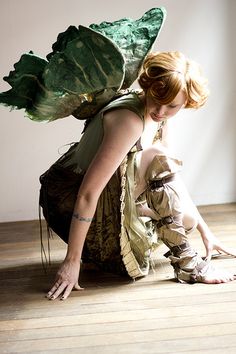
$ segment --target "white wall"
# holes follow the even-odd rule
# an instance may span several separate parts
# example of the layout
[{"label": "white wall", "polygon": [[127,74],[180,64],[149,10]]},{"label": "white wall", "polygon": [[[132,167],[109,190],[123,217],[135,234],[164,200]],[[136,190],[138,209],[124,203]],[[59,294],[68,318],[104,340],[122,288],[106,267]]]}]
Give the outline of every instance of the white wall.
[{"label": "white wall", "polygon": [[[112,21],[124,17],[138,18],[151,7],[165,6],[168,13],[166,22],[154,50],[179,50],[201,63],[210,83],[211,95],[207,105],[197,112],[185,111],[172,120],[172,147],[185,162],[183,176],[194,200],[198,204],[226,203],[236,201],[236,192],[235,133],[236,129],[235,110],[235,18],[236,8],[234,0],[161,0],[146,0],[141,2],[136,0],[117,1],[109,0],[59,0],[55,1],[43,0],[38,1],[28,0],[1,0],[0,21],[0,32],[1,54],[0,77],[6,76],[22,53],[31,50],[43,57],[49,53],[58,33],[63,31],[70,25],[97,23],[105,20]],[[0,107],[1,130],[0,189],[0,221],[28,220],[37,218],[38,193],[39,187],[38,177],[58,158],[58,148],[68,143],[79,140],[82,124],[72,117],[70,117],[48,124],[33,122],[24,117],[23,110],[10,112],[6,107]],[[0,80],[0,92],[10,88],[3,80]]]}]

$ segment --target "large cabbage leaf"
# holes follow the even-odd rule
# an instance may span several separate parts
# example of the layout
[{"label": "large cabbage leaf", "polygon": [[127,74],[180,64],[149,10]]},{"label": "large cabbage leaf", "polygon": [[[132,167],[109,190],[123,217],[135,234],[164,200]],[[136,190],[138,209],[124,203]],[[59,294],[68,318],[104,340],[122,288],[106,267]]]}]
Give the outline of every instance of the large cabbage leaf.
[{"label": "large cabbage leaf", "polygon": [[0,103],[8,105],[18,109],[31,107],[34,101],[36,94],[40,90],[40,86],[41,76],[47,64],[47,61],[34,55],[32,51],[30,53],[22,55],[19,62],[14,65],[15,70],[10,72],[8,77],[2,78],[11,85],[12,89],[6,92],[0,93]]},{"label": "large cabbage leaf", "polygon": [[[120,88],[124,78],[124,59],[121,53],[117,47],[112,41],[101,34],[80,25],[77,38],[69,42],[64,51],[57,53],[51,57],[49,62],[44,62],[43,70],[38,70],[38,77],[33,71],[35,68],[29,59],[37,62],[38,58],[30,54],[23,55],[20,60],[15,66],[15,71],[10,73],[9,77],[4,78],[13,88],[8,91],[0,94],[0,102],[18,108],[26,108],[26,113],[32,120],[41,121],[49,121],[68,116],[74,112],[82,103],[92,101],[95,93],[106,89],[107,100],[114,96],[115,92]],[[14,100],[15,95],[18,101]],[[25,106],[23,100],[25,100]]]},{"label": "large cabbage leaf", "polygon": [[90,28],[101,33],[111,39],[120,49],[125,59],[126,64],[125,69],[125,78],[122,86],[122,90],[128,88],[135,81],[144,58],[150,50],[162,27],[166,16],[166,12],[164,8],[154,8],[147,11],[139,20],[133,20],[129,18],[124,18],[120,20],[112,22],[103,22],[99,25],[95,24],[90,25]]},{"label": "large cabbage leaf", "polygon": [[13,88],[0,94],[0,103],[19,109],[24,107],[28,117],[36,121],[50,121],[72,115],[80,119],[85,119],[92,116],[113,98],[120,89],[129,87],[137,77],[139,69],[145,56],[151,48],[161,28],[165,18],[165,11],[162,7],[148,10],[139,20],[133,20],[126,18],[110,23],[104,22],[99,25],[94,24],[87,28],[82,26],[78,28],[71,26],[64,32],[59,34],[56,42],[52,47],[53,51],[47,55],[47,60],[38,57],[31,52],[22,56],[19,62],[14,65],[15,70],[10,72],[9,76],[4,78]]}]

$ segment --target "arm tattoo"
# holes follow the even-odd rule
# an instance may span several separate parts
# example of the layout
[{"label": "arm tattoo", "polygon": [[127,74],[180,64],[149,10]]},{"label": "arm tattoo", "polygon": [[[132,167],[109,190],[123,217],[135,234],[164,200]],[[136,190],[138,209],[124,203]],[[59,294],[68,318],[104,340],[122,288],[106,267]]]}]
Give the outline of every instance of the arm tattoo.
[{"label": "arm tattoo", "polygon": [[78,221],[91,222],[93,219],[93,217],[84,217],[79,215],[79,213],[75,213],[71,216],[77,219]]}]

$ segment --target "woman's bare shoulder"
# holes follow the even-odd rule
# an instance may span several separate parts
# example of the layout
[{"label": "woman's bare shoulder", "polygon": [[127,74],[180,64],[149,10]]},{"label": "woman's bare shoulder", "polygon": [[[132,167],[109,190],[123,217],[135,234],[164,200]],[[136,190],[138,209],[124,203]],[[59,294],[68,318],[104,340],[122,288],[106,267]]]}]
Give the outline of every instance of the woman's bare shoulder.
[{"label": "woman's bare shoulder", "polygon": [[123,108],[121,109],[117,109],[111,110],[105,113],[103,118],[104,122],[104,126],[105,130],[110,129],[120,129],[127,128],[129,133],[132,131],[135,133],[135,131],[140,131],[140,135],[141,134],[144,126],[144,122],[142,118],[136,113],[128,109]]},{"label": "woman's bare shoulder", "polygon": [[[123,145],[130,149],[137,141],[141,137],[143,130],[143,122],[137,114],[127,109],[120,109],[116,110],[107,112],[104,116],[104,136],[102,145],[107,146],[107,144],[115,144],[115,146],[119,147],[119,150],[124,150],[120,147]],[[126,153],[129,151],[127,149]]]}]

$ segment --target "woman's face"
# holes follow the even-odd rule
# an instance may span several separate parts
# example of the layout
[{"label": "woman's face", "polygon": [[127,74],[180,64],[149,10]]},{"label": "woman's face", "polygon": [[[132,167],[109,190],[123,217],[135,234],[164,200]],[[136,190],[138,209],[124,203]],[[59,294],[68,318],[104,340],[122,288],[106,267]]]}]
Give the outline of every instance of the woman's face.
[{"label": "woman's face", "polygon": [[186,94],[181,90],[174,99],[173,101],[166,105],[159,105],[153,98],[148,95],[146,97],[146,111],[148,116],[150,116],[153,121],[159,122],[164,121],[172,117],[173,116],[185,105],[186,101]]}]

